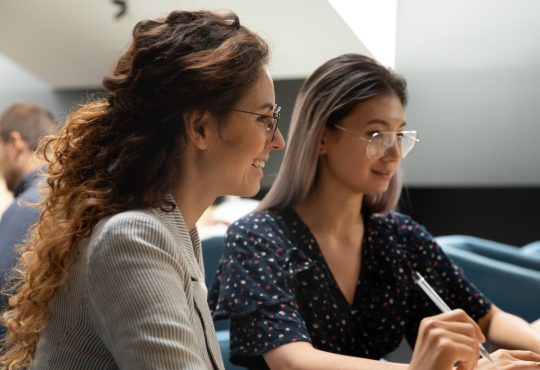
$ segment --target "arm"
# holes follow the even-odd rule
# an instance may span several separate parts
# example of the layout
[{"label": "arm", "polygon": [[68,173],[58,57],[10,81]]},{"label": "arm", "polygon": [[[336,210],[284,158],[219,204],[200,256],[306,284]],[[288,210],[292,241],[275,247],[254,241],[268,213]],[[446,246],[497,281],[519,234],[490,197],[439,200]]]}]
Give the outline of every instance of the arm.
[{"label": "arm", "polygon": [[516,316],[503,311],[494,305],[493,305],[489,313],[478,322],[489,341],[499,347],[513,349],[529,350],[540,354],[540,332],[534,330],[532,326],[524,320]]},{"label": "arm", "polygon": [[196,331],[190,323],[190,317],[195,314],[191,309],[186,297],[185,287],[187,274],[182,274],[182,267],[174,253],[175,245],[159,222],[151,217],[139,216],[112,221],[106,225],[89,258],[88,286],[92,312],[97,330],[121,369],[206,369],[205,361],[195,349],[199,347],[201,333]]},{"label": "arm", "polygon": [[315,348],[309,343],[305,342],[297,342],[283,345],[264,354],[263,357],[271,370],[283,369],[298,370],[306,369],[317,370],[331,370],[335,369],[346,370],[403,370],[407,369],[407,365],[353,357],[322,351]]},{"label": "arm", "polygon": [[455,310],[450,312],[427,318],[422,320],[410,365],[384,362],[335,354],[314,349],[309,343],[290,343],[279,347],[264,354],[264,359],[272,370],[282,369],[301,370],[305,369],[316,370],[402,370],[449,370],[454,368],[454,364],[459,361],[461,365],[460,370],[475,369],[479,352],[479,343],[485,339],[479,328],[469,316],[462,310]]}]

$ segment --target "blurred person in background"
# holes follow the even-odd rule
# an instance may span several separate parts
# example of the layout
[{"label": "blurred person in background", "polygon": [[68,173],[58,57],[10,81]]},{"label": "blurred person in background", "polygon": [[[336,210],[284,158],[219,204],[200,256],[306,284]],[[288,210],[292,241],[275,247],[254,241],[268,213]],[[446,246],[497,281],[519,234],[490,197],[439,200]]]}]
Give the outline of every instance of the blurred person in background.
[{"label": "blurred person in background", "polygon": [[[14,200],[5,211],[0,220],[0,287],[5,288],[7,275],[16,261],[15,246],[23,243],[30,227],[38,220],[39,209],[30,205],[41,200],[39,187],[44,178],[40,172],[46,171],[45,162],[35,155],[40,139],[55,132],[57,125],[51,113],[39,106],[27,103],[20,103],[9,107],[0,117],[0,174],[5,180],[7,188],[14,196]],[[0,297],[1,310],[5,309],[6,297],[3,293]],[[0,336],[3,337],[5,329],[3,324],[0,328]]]}]

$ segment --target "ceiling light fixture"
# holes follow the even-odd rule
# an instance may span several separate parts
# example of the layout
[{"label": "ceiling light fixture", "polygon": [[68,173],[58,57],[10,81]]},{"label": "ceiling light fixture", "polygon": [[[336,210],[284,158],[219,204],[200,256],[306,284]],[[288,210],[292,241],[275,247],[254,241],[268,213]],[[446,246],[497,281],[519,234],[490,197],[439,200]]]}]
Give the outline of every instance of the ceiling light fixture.
[{"label": "ceiling light fixture", "polygon": [[112,0],[112,3],[118,6],[119,7],[119,11],[115,14],[115,18],[118,19],[125,15],[127,12],[127,1],[125,0]]}]

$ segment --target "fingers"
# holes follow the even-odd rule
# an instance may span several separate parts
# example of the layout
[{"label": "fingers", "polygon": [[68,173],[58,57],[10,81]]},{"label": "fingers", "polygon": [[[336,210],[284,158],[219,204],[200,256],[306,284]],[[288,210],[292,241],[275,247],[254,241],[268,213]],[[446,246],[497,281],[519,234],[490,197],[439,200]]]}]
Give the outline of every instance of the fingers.
[{"label": "fingers", "polygon": [[481,370],[496,369],[500,370],[535,369],[540,369],[540,355],[531,351],[511,350],[499,350],[492,353],[491,356],[495,362],[496,366],[484,359],[480,360],[478,369]]},{"label": "fingers", "polygon": [[456,309],[451,311],[423,319],[428,321],[430,320],[434,320],[441,323],[461,323],[470,325],[468,330],[472,330],[469,335],[473,335],[480,344],[486,341],[485,337],[477,323],[469,316],[468,316],[466,312],[461,309]]},{"label": "fingers", "polygon": [[[459,362],[458,369],[463,370],[471,370],[475,368],[479,357],[479,342],[486,340],[478,326],[463,310],[455,310],[453,311],[426,318],[420,323],[419,333],[413,354],[410,369],[452,369],[455,363]],[[420,367],[416,367],[418,363],[423,365]]]},{"label": "fingers", "polygon": [[510,366],[506,366],[502,369],[508,369],[508,370],[512,369],[521,370],[536,370],[540,369],[540,362],[532,361],[513,361]]},{"label": "fingers", "polygon": [[514,358],[517,359],[527,361],[533,361],[540,362],[540,354],[531,351],[521,350],[499,350],[497,351],[492,354],[497,355],[500,353],[503,353],[509,355]]}]

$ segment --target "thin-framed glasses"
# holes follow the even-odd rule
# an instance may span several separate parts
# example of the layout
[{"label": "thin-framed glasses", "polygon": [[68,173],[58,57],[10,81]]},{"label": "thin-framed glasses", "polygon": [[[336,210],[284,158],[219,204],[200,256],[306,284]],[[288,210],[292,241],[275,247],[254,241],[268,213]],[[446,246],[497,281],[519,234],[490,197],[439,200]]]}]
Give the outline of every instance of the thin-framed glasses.
[{"label": "thin-framed glasses", "polygon": [[232,109],[230,110],[244,113],[258,116],[257,121],[264,123],[267,136],[270,142],[274,140],[275,134],[277,130],[278,125],[280,116],[281,106],[277,105],[273,105],[272,115],[266,115],[254,112],[247,111],[238,109]]},{"label": "thin-framed glasses", "polygon": [[405,158],[413,149],[419,141],[417,131],[382,132],[377,132],[371,135],[369,139],[360,134],[354,132],[337,124],[333,126],[340,130],[350,134],[367,143],[366,150],[366,155],[368,159],[375,159],[383,157],[391,148],[395,147],[396,142],[399,143],[398,148],[401,158]]}]

